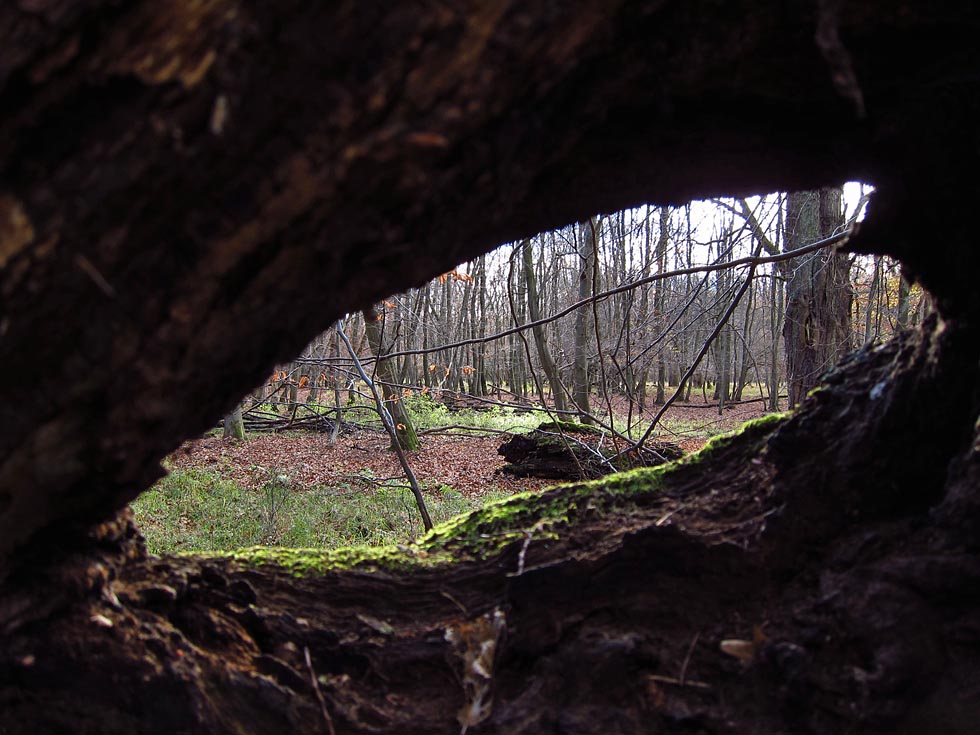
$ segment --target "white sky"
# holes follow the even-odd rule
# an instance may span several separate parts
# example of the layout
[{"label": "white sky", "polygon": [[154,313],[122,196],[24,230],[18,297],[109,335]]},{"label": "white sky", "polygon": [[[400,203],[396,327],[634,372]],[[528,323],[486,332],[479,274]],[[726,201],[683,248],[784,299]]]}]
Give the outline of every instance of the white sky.
[{"label": "white sky", "polygon": [[[691,203],[691,217],[692,239],[699,243],[707,243],[717,236],[726,222],[734,221],[735,228],[741,227],[742,222],[741,218],[733,215],[711,201],[699,200]],[[863,194],[872,190],[868,185],[853,181],[843,184],[843,198],[846,222],[852,218]],[[626,220],[628,230],[631,222],[637,227],[631,239],[631,244],[638,258],[643,246],[644,236],[639,226],[648,216],[648,206],[642,206],[627,211]],[[760,196],[747,197],[748,204],[754,208],[764,227],[775,222],[776,212],[776,199],[774,195],[767,195],[767,201],[764,207],[759,208]],[[703,245],[696,245],[695,261],[706,262],[709,250]],[[468,272],[467,264],[462,264],[456,269],[462,272]],[[678,209],[674,217],[683,217],[683,209]],[[858,221],[862,220],[865,214],[861,211]],[[674,219],[674,228],[681,220]]]}]

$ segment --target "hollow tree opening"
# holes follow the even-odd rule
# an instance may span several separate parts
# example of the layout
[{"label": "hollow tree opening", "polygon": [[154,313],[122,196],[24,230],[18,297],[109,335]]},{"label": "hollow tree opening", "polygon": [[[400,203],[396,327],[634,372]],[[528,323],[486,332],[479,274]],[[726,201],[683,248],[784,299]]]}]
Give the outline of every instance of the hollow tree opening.
[{"label": "hollow tree opening", "polygon": [[[0,550],[4,579],[0,605],[0,718],[9,732],[525,732],[772,731],[969,732],[976,718],[977,439],[978,292],[973,283],[977,97],[976,11],[940,4],[811,5],[792,15],[778,2],[710,9],[702,3],[583,3],[559,16],[543,3],[460,3],[447,10],[407,3],[385,10],[360,2],[312,10],[306,4],[178,3],[167,14],[151,2],[17,3],[0,9],[0,353],[8,379],[0,387]],[[869,217],[848,248],[898,257],[936,299],[936,314],[913,335],[848,359],[790,418],[751,427],[687,464],[565,489],[463,521],[421,547],[390,555],[312,554],[147,560],[126,518],[112,515],[159,474],[158,462],[343,312],[362,308],[502,242],[637,203],[676,204],[696,196],[816,189],[851,176],[876,185]]]}]

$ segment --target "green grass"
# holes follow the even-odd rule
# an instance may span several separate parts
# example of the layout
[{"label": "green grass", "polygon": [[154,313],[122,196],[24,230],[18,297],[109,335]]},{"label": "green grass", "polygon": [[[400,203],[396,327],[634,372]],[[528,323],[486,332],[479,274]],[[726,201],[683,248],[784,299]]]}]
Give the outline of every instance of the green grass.
[{"label": "green grass", "polygon": [[[668,490],[675,475],[689,475],[693,467],[705,462],[722,461],[734,442],[765,443],[792,414],[772,414],[745,423],[737,430],[714,440],[699,452],[674,463],[629,471],[590,481],[556,486],[540,491],[484,498],[482,503],[467,501],[446,486],[430,491],[430,509],[438,525],[413,543],[397,543],[418,535],[420,529],[406,491],[390,495],[398,488],[383,488],[373,493],[346,494],[334,491],[332,501],[318,507],[315,513],[297,512],[296,497],[304,494],[317,499],[318,492],[291,490],[288,477],[272,474],[266,487],[243,495],[260,499],[266,504],[257,517],[267,532],[270,518],[279,518],[274,545],[249,545],[250,537],[223,548],[213,545],[163,547],[147,533],[152,551],[199,551],[246,565],[271,565],[300,576],[356,567],[364,569],[433,568],[460,558],[486,558],[511,544],[558,538],[580,517],[623,512],[647,496]],[[176,473],[138,501],[149,507],[136,510],[145,523],[147,511],[155,509],[161,514],[149,519],[153,525],[165,522],[187,526],[192,522],[186,500],[195,498],[207,507],[226,491],[235,491],[234,485],[205,473]],[[317,543],[311,526],[325,513],[331,517],[330,543]],[[170,504],[161,509],[152,492],[171,495]],[[173,509],[179,513],[175,518],[162,518]],[[397,529],[403,512],[406,525]],[[345,512],[332,517],[339,507]]]},{"label": "green grass", "polygon": [[463,425],[469,427],[518,432],[518,433],[530,431],[549,418],[547,413],[538,411],[516,413],[513,408],[491,405],[485,410],[476,410],[465,408],[458,410],[451,410],[441,403],[433,400],[427,395],[412,395],[404,399],[404,403],[410,412],[417,429],[422,430],[454,425]]},{"label": "green grass", "polygon": [[[410,414],[417,430],[433,429],[453,425],[463,425],[468,427],[521,433],[533,430],[540,422],[548,420],[547,412],[533,411],[517,413],[512,408],[488,404],[487,410],[477,410],[466,408],[451,410],[430,396],[415,393],[402,399]],[[373,403],[359,396],[353,404],[343,403],[344,420],[355,421],[360,425],[383,429],[383,424],[378,416]],[[315,404],[299,404],[296,414],[297,420],[316,415],[332,414],[334,408],[331,396]],[[276,414],[282,417],[290,416],[291,410],[282,402],[276,408],[267,402],[249,408],[257,413]]]},{"label": "green grass", "polygon": [[[302,489],[293,486],[288,476],[272,474],[264,486],[257,490],[247,490],[232,481],[202,470],[174,471],[133,502],[132,507],[151,552],[156,554],[199,551],[226,551],[257,545],[322,548],[327,549],[356,545],[374,546],[406,542],[420,535],[423,529],[411,491],[406,488],[389,486],[369,489],[343,487]],[[479,507],[485,502],[505,497],[504,493],[489,494],[480,501],[468,499],[448,486],[438,486],[425,491],[427,506],[434,521],[438,523]]]}]

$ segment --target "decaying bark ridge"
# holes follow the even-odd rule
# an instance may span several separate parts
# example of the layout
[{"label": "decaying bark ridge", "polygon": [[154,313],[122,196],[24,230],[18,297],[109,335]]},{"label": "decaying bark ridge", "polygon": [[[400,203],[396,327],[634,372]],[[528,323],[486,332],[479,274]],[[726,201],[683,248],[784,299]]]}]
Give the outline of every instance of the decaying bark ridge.
[{"label": "decaying bark ridge", "polygon": [[[456,733],[464,723],[494,732],[843,732],[889,733],[922,722],[908,732],[969,733],[975,724],[977,701],[965,698],[978,680],[976,626],[977,539],[963,536],[961,509],[939,504],[937,522],[922,515],[944,488],[923,486],[920,494],[894,492],[901,478],[947,462],[959,439],[924,447],[917,432],[889,432],[884,447],[882,426],[905,423],[909,395],[941,401],[947,416],[968,413],[941,387],[977,359],[977,342],[964,334],[935,330],[854,357],[793,417],[763,421],[670,469],[641,470],[593,484],[567,486],[478,513],[417,546],[358,554],[258,550],[216,558],[144,560],[125,520],[99,529],[101,547],[62,561],[57,568],[76,585],[52,600],[48,578],[6,596],[3,706],[9,731],[177,732],[325,732],[308,668],[314,670],[336,732]],[[966,454],[950,480],[951,498],[975,490],[977,451]],[[912,467],[874,461],[894,448],[918,459]],[[823,445],[839,462],[800,452],[799,443]],[[129,558],[111,581],[93,570]],[[858,417],[844,434],[832,418],[844,412]],[[71,703],[65,708],[38,708],[38,700]],[[98,683],[112,680],[112,692],[93,691]],[[474,651],[494,654],[478,665]]]},{"label": "decaying bark ridge", "polygon": [[[11,378],[0,383],[0,725],[7,732],[522,732],[970,732],[977,719],[978,440],[980,293],[974,288],[978,99],[977,11],[955,3],[740,3],[585,1],[559,11],[546,2],[255,4],[232,0],[156,2],[21,0],[0,6],[0,360]],[[869,220],[848,247],[899,257],[936,298],[938,316],[913,337],[851,358],[791,419],[750,429],[692,465],[548,493],[524,507],[490,510],[406,552],[147,560],[128,521],[111,515],[151,482],[165,453],[227,412],[239,396],[336,318],[508,240],[638,202],[680,203],[692,197],[827,186],[860,177],[878,187]]]}]

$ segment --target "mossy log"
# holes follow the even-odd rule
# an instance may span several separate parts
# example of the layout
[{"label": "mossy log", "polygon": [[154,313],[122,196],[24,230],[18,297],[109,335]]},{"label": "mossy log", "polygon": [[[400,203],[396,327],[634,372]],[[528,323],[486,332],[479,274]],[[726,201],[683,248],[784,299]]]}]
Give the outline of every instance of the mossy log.
[{"label": "mossy log", "polygon": [[[976,345],[933,329],[882,349],[859,352],[794,414],[757,422],[679,462],[514,497],[444,524],[413,545],[332,552],[259,548],[236,553],[159,559],[146,556],[127,516],[89,532],[87,545],[30,562],[21,573],[45,575],[11,578],[3,588],[0,706],[7,733],[76,732],[416,733],[665,732],[900,732],[970,733],[980,712],[976,700],[961,696],[980,673],[974,653],[978,537],[962,533],[980,522],[978,506],[955,505],[980,474],[980,455],[944,428],[944,440],[924,449],[917,433],[900,431],[910,395],[923,391],[957,414],[957,399],[929,384],[951,377],[933,359],[977,360]],[[913,493],[889,491],[905,476],[957,456],[949,481]],[[894,445],[918,456],[912,467],[878,462]],[[834,464],[798,451],[815,441],[839,458]],[[843,411],[859,417],[843,433],[832,419]]]},{"label": "mossy log", "polygon": [[593,478],[636,467],[655,466],[683,457],[684,452],[678,445],[665,441],[652,441],[640,448],[632,448],[621,439],[612,439],[594,427],[570,422],[545,422],[531,432],[514,436],[497,449],[508,463],[500,471],[520,477],[535,477],[560,480],[579,480]]}]

